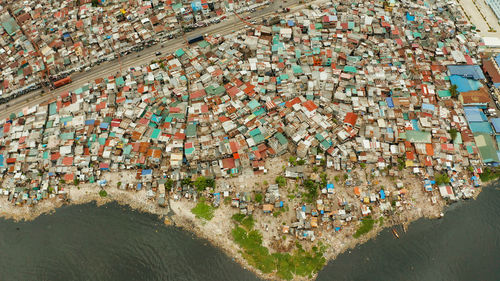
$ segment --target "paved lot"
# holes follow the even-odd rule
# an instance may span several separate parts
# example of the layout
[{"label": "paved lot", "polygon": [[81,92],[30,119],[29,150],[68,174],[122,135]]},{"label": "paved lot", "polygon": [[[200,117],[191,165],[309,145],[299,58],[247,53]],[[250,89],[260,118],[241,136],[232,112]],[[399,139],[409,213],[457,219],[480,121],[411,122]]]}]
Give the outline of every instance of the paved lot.
[{"label": "paved lot", "polygon": [[[470,18],[471,23],[475,25],[480,31],[480,35],[486,37],[500,37],[500,26],[496,17],[489,6],[486,4],[485,0],[458,0],[465,12]],[[489,32],[488,24],[497,32]],[[486,19],[486,20],[482,17],[481,12]]]}]

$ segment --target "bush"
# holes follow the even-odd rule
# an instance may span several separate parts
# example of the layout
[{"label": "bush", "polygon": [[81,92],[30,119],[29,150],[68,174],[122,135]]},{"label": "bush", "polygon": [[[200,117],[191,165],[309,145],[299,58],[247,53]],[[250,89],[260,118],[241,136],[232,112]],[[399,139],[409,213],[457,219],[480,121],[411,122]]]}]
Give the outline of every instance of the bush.
[{"label": "bush", "polygon": [[279,187],[283,187],[286,186],[287,180],[286,182],[286,178],[282,176],[279,176],[275,178],[276,185],[277,183]]},{"label": "bush", "polygon": [[443,173],[440,173],[435,175],[435,181],[438,186],[442,184],[446,184],[450,182],[450,179],[447,174]]},{"label": "bush", "polygon": [[256,193],[255,196],[255,201],[260,204],[261,203],[262,203],[263,198],[263,194],[261,193]]},{"label": "bush", "polygon": [[298,160],[297,163],[299,165],[303,165],[307,162],[305,160],[301,159],[302,160]]},{"label": "bush", "polygon": [[100,197],[104,198],[105,197],[107,196],[107,192],[104,190],[100,190],[99,193]]},{"label": "bush", "polygon": [[297,162],[296,157],[292,156],[290,156],[289,159],[289,163],[294,166],[298,165],[297,164]]}]

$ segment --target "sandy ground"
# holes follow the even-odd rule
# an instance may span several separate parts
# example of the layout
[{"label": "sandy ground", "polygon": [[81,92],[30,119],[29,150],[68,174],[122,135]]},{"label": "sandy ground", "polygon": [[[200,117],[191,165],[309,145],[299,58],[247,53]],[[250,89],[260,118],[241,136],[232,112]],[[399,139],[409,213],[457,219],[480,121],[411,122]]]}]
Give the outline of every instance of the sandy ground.
[{"label": "sandy ground", "polygon": [[[98,195],[101,188],[96,184],[81,184],[77,187],[73,186],[67,186],[69,200],[71,204],[80,204],[96,201],[99,205],[115,200],[121,204],[126,204],[137,210],[156,214],[168,224],[173,223],[177,226],[193,232],[221,249],[247,269],[254,272],[261,277],[270,280],[276,278],[271,275],[265,275],[253,269],[243,258],[238,247],[231,238],[231,230],[235,227],[230,217],[239,210],[223,203],[216,209],[214,218],[210,221],[195,218],[191,210],[197,203],[183,199],[179,201],[169,200],[169,208],[159,208],[155,200],[148,199],[145,191],[136,191],[124,190],[117,188],[117,182],[132,182],[135,173],[122,173],[107,173],[102,176],[109,182],[105,188],[108,194],[107,198],[102,198]],[[404,185],[408,192],[394,219],[385,218],[383,225],[375,224],[374,230],[358,239],[354,239],[352,235],[358,227],[358,222],[352,222],[344,226],[340,233],[329,229],[319,233],[315,242],[305,241],[301,242],[305,248],[311,248],[318,240],[328,247],[324,257],[329,261],[341,253],[376,236],[380,230],[393,224],[408,223],[422,217],[434,218],[439,216],[445,206],[444,201],[438,200],[437,204],[432,205],[430,199],[434,194],[424,193],[420,179],[407,172],[397,178],[403,179]],[[296,193],[297,189],[295,180],[287,180],[287,187],[280,189],[281,197],[286,199],[289,210],[276,217],[263,213],[259,207],[255,207],[254,214],[255,226],[263,235],[265,246],[269,247],[271,252],[291,250],[296,240],[290,236],[282,239],[281,227],[283,223],[288,224],[296,220],[294,208],[300,204],[300,198],[287,197]],[[269,159],[266,165],[269,172],[264,175],[255,176],[252,172],[245,172],[239,177],[222,180],[233,187],[233,191],[258,191],[265,192],[264,182],[273,183],[275,178],[282,173],[287,157]],[[58,198],[44,200],[34,207],[17,207],[7,201],[5,197],[0,197],[0,216],[17,220],[31,220],[44,213],[52,212],[56,208],[68,202]],[[333,196],[346,198],[353,204],[360,201],[353,193],[352,188],[339,183],[335,183],[335,192]],[[374,179],[367,174],[368,169],[358,169],[351,173],[352,177],[363,182]],[[379,187],[383,185],[387,191],[394,189],[395,179],[387,177],[377,177]],[[336,175],[342,178],[344,173],[327,170],[328,180],[333,182]],[[382,214],[374,207],[372,216],[375,220]],[[369,190],[369,186],[361,184],[362,189]],[[297,278],[294,280],[306,280],[306,278]],[[173,211],[167,216],[169,210]],[[320,170],[315,175],[319,176]],[[479,194],[479,189],[475,195]]]}]

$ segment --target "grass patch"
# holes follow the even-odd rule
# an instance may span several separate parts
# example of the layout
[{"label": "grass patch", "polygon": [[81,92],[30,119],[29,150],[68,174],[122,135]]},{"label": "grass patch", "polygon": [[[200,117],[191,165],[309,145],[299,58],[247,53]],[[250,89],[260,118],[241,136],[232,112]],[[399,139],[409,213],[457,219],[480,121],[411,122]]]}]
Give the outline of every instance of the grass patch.
[{"label": "grass patch", "polygon": [[372,230],[375,222],[370,216],[363,218],[361,225],[353,236],[354,238],[358,238],[363,235],[367,233],[371,230]]},{"label": "grass patch", "polygon": [[313,250],[308,252],[302,249],[299,244],[296,250],[291,253],[276,253],[270,254],[268,249],[262,245],[262,236],[259,231],[252,229],[254,222],[252,216],[246,216],[242,214],[236,214],[231,218],[238,224],[232,231],[232,235],[235,242],[241,247],[243,256],[250,264],[264,273],[268,273],[275,272],[279,278],[289,280],[295,275],[307,277],[319,271],[324,265],[326,260],[323,256],[325,249],[323,246],[317,247],[313,247]]},{"label": "grass patch", "polygon": [[214,212],[215,208],[212,206],[208,204],[206,204],[204,200],[201,200],[195,207],[191,209],[191,211],[196,217],[197,218],[201,218],[207,220],[207,221],[211,220],[214,216]]}]

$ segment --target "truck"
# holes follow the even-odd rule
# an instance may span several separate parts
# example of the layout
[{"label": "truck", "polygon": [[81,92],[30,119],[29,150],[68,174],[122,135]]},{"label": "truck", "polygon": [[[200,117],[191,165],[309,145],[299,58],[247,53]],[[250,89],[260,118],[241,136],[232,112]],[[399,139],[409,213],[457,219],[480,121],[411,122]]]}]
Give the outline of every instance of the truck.
[{"label": "truck", "polygon": [[204,36],[202,35],[198,35],[200,36],[191,37],[193,38],[188,39],[188,44],[192,44],[197,42],[200,41],[204,40]]},{"label": "truck", "polygon": [[67,76],[69,77],[66,77],[62,79],[58,80],[53,83],[54,87],[57,88],[70,83],[72,82],[71,77]]}]

